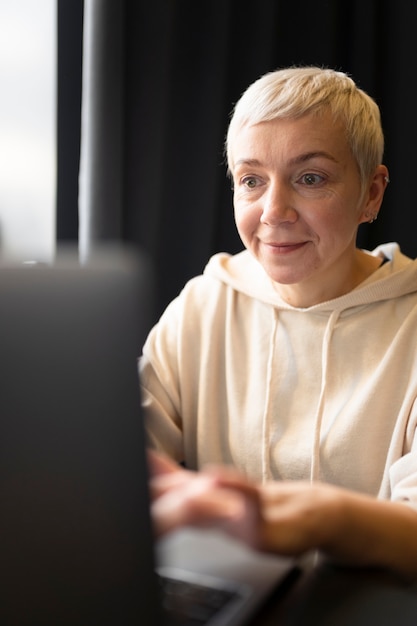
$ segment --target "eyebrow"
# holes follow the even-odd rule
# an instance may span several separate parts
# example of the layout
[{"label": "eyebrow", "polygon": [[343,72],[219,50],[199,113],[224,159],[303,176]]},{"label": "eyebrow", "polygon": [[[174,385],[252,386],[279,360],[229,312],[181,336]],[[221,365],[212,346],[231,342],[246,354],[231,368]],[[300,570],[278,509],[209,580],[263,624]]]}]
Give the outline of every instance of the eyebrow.
[{"label": "eyebrow", "polygon": [[[324,158],[336,163],[338,162],[336,158],[329,153],[325,151],[316,151],[312,152],[303,153],[289,160],[289,164],[294,165],[301,164],[316,158]],[[247,159],[243,158],[239,159],[235,162],[235,167],[240,165],[257,166],[262,166],[262,163],[257,159],[253,159],[249,158]]]},{"label": "eyebrow", "polygon": [[324,158],[336,163],[337,159],[331,154],[325,151],[316,151],[314,152],[310,152],[299,155],[290,160],[290,164],[297,164],[306,162],[315,158]]}]

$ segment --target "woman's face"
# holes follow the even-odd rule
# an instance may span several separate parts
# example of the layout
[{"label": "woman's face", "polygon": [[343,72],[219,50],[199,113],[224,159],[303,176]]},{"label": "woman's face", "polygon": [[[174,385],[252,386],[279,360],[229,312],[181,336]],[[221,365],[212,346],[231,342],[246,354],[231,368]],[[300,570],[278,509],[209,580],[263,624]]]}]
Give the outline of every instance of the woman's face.
[{"label": "woman's face", "polygon": [[356,237],[359,224],[369,220],[378,212],[384,189],[383,177],[387,169],[381,166],[362,194],[358,167],[351,152],[341,123],[333,121],[329,112],[319,116],[308,115],[298,119],[280,119],[241,128],[234,139],[232,150],[235,219],[238,231],[244,244],[261,264],[284,299],[298,306],[305,306],[334,297],[350,289],[355,281],[356,263]]}]

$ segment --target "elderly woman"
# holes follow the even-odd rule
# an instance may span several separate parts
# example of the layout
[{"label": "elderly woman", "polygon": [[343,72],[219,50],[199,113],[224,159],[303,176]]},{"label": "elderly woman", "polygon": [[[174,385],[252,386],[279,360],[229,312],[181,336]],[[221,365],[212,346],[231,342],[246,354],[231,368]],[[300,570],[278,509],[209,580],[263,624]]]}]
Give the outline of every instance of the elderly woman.
[{"label": "elderly woman", "polygon": [[[233,180],[235,223],[246,250],[233,256],[221,252],[211,258],[203,274],[191,280],[171,303],[149,335],[139,364],[149,446],[165,456],[152,454],[155,525],[162,532],[182,524],[220,523],[260,548],[294,555],[316,548],[344,562],[389,567],[405,575],[417,578],[417,444],[415,435],[417,414],[417,265],[392,242],[371,251],[359,249],[356,242],[359,224],[376,220],[389,179],[387,167],[382,163],[384,143],[378,105],[344,73],[313,67],[295,67],[269,73],[252,83],[235,106],[226,141],[229,174]],[[196,473],[208,464],[222,466],[215,471]]]}]

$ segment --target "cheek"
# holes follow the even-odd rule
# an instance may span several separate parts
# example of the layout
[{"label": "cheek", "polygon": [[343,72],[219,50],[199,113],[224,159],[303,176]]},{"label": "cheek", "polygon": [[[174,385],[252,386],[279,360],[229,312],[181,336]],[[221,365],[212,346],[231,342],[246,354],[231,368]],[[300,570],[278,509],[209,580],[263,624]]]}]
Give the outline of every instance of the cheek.
[{"label": "cheek", "polygon": [[252,207],[243,205],[242,203],[236,203],[234,210],[234,215],[236,226],[238,230],[241,235],[243,234],[247,236],[253,232],[258,226],[260,221],[261,213]]}]

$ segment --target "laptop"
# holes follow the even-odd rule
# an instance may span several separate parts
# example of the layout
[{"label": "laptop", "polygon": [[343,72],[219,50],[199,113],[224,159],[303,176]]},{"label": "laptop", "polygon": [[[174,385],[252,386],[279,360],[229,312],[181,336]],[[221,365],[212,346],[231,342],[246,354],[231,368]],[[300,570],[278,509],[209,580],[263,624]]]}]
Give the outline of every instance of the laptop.
[{"label": "laptop", "polygon": [[[0,266],[0,624],[25,626],[116,625],[166,626],[170,625],[241,626],[257,611],[268,594],[295,569],[295,561],[258,554],[218,532],[184,529],[154,543],[149,512],[148,480],[137,368],[137,359],[152,321],[153,284],[152,267],[145,255],[125,249],[106,247],[81,265],[75,253],[62,252],[52,265]],[[184,589],[192,589],[191,617],[185,617],[186,605]],[[226,606],[213,609],[213,597]],[[211,601],[202,600],[203,590]]]}]

